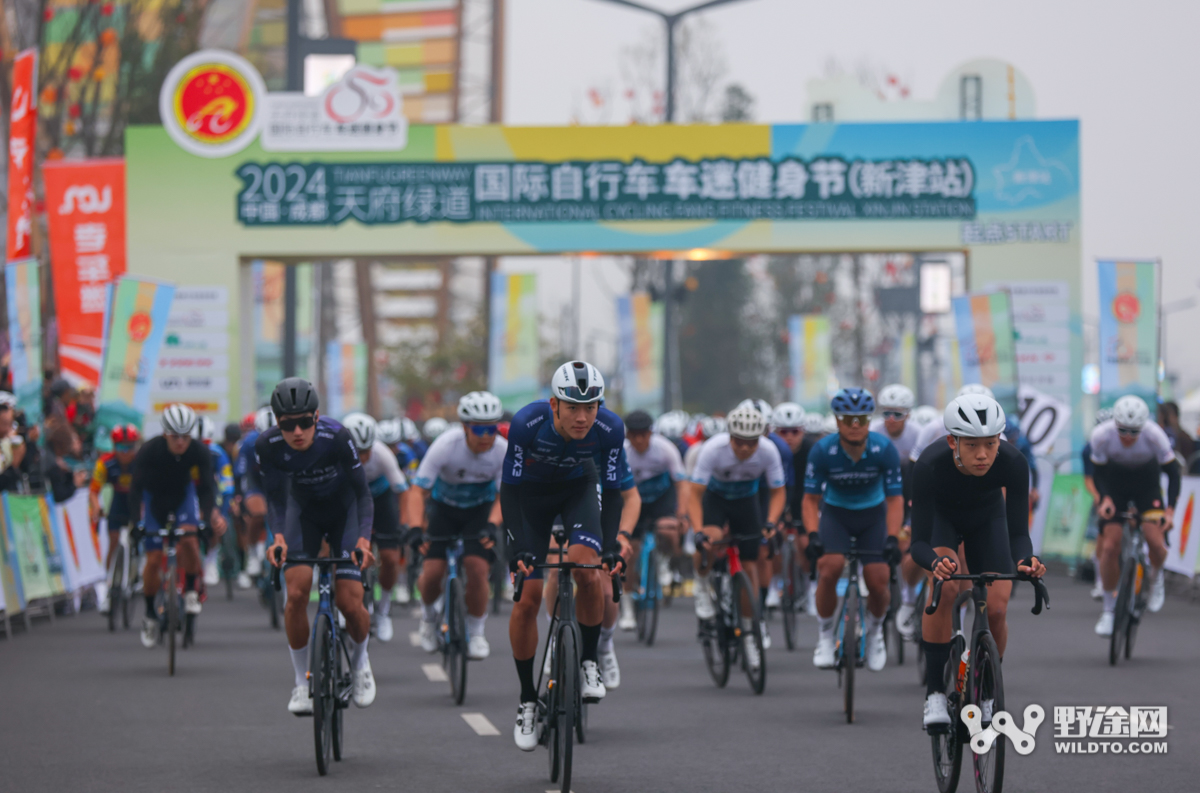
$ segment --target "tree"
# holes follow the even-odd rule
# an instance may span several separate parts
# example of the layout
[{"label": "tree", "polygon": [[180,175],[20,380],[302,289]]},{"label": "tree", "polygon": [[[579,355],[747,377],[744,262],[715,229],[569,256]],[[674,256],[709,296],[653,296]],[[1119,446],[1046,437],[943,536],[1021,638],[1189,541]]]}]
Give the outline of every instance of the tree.
[{"label": "tree", "polygon": [[485,369],[487,338],[483,315],[457,332],[448,334],[437,343],[430,340],[402,342],[392,350],[392,364],[387,372],[400,389],[400,397],[406,413],[420,405],[422,415],[439,415],[445,412],[445,406],[456,404],[460,395],[476,390],[484,390],[487,386],[487,373]]},{"label": "tree", "polygon": [[720,117],[723,122],[748,122],[753,120],[753,108],[755,99],[741,84],[733,83],[725,87],[723,103],[720,113]]}]

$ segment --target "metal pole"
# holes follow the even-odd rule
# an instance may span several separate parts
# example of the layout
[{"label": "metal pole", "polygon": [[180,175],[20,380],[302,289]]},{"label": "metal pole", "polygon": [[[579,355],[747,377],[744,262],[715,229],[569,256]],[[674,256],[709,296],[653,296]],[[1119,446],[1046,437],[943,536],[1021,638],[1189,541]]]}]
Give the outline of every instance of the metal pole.
[{"label": "metal pole", "polygon": [[504,84],[505,0],[492,0],[491,79],[489,105],[489,119],[491,123],[498,124],[503,121]]},{"label": "metal pole", "polygon": [[676,71],[675,48],[674,44],[676,23],[683,17],[679,15],[665,18],[667,35],[666,50],[667,71],[665,117],[666,123],[675,123],[675,93]]},{"label": "metal pole", "polygon": [[662,405],[662,409],[664,413],[674,409],[676,390],[674,379],[675,366],[672,361],[679,355],[675,344],[674,321],[674,270],[675,262],[672,260],[665,263],[663,308]]}]

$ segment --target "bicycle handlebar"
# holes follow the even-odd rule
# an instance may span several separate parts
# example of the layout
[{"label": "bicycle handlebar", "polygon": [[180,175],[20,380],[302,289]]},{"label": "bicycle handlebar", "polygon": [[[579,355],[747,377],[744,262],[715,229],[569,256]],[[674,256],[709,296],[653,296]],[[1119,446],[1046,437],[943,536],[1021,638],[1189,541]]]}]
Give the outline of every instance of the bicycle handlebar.
[{"label": "bicycle handlebar", "polygon": [[[563,570],[588,569],[603,570],[603,564],[582,564],[571,562],[559,562],[557,563],[546,563],[534,565],[535,569],[558,569]],[[520,600],[526,578],[524,574],[518,571],[514,578],[514,587],[513,602],[519,602]],[[613,602],[619,604],[622,592],[621,576],[612,576],[613,588]]]},{"label": "bicycle handlebar", "polygon": [[[289,557],[288,561],[294,564],[309,564],[319,567],[339,566],[353,563],[358,567],[362,567],[363,553],[362,549],[356,548],[352,553],[352,558],[315,557],[299,556]],[[272,566],[270,582],[275,591],[280,591],[282,587],[281,578],[282,568],[281,563],[281,551],[280,547],[274,547],[274,562]]]},{"label": "bicycle handlebar", "polygon": [[952,574],[949,579],[935,578],[931,600],[925,610],[926,614],[931,615],[935,613],[939,606],[942,586],[945,580],[967,580],[988,585],[996,581],[1028,581],[1033,584],[1035,592],[1035,603],[1032,609],[1032,614],[1036,615],[1040,614],[1044,607],[1049,608],[1049,599],[1048,592],[1042,579],[1033,577],[1023,573],[1009,574],[983,573],[981,574]]}]

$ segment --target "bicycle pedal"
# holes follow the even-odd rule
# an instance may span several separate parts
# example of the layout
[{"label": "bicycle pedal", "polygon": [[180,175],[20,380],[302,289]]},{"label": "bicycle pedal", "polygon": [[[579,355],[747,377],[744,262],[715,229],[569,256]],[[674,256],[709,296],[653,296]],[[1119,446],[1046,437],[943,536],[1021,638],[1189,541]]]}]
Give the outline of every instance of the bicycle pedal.
[{"label": "bicycle pedal", "polygon": [[598,704],[601,700],[600,698],[590,697],[585,697],[581,700],[585,704]]}]

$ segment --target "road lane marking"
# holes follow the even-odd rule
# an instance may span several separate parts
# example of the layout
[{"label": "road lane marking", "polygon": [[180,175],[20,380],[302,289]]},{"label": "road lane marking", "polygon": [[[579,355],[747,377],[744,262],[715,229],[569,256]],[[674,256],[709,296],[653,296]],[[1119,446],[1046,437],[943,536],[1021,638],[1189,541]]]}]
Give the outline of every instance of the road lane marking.
[{"label": "road lane marking", "polygon": [[417,631],[413,631],[408,634],[410,645],[414,647],[420,646],[420,633]]},{"label": "road lane marking", "polygon": [[498,736],[502,734],[500,732],[483,713],[465,713],[461,714],[464,721],[480,736]]},{"label": "road lane marking", "polygon": [[428,680],[432,682],[447,682],[448,678],[444,670],[440,664],[431,663],[422,665],[422,669]]}]

